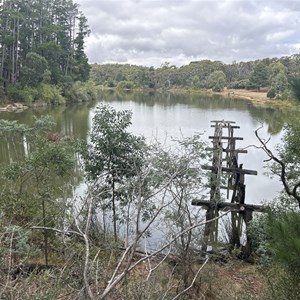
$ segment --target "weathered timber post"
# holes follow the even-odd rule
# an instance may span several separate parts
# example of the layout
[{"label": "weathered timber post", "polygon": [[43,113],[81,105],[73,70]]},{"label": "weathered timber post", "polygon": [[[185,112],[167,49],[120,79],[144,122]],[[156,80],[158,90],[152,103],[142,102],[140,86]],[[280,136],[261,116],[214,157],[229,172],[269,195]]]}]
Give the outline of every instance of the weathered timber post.
[{"label": "weathered timber post", "polygon": [[[217,242],[218,234],[218,222],[211,222],[209,221],[218,216],[220,209],[227,210],[231,210],[231,215],[232,237],[231,241],[232,247],[240,247],[243,221],[247,226],[252,217],[253,211],[262,211],[263,207],[256,205],[249,205],[245,204],[245,192],[246,188],[245,181],[245,174],[252,175],[257,175],[257,171],[243,169],[243,165],[238,163],[238,153],[247,153],[247,150],[240,149],[236,149],[236,141],[244,139],[241,137],[234,137],[234,130],[241,127],[235,126],[233,121],[222,121],[212,121],[214,124],[210,126],[215,128],[214,135],[209,137],[212,141],[213,147],[207,149],[213,151],[212,166],[202,166],[203,169],[210,170],[210,200],[193,200],[191,205],[203,206],[207,209],[206,216],[206,223],[204,231],[204,239],[201,250],[205,253],[209,243]],[[221,187],[221,181],[223,172],[227,178],[227,200],[231,191],[231,203],[221,201]],[[248,239],[246,244],[243,248],[243,256],[249,256],[251,252],[251,248]],[[223,128],[227,128],[228,136],[223,136]],[[224,148],[224,143],[227,139],[227,144]],[[222,157],[225,152],[225,158]],[[222,165],[225,161],[225,166]]]}]

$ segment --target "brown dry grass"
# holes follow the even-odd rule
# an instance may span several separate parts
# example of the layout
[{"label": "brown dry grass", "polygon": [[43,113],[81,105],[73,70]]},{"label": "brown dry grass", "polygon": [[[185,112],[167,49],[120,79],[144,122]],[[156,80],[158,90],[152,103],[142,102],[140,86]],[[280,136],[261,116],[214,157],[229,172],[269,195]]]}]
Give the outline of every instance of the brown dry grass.
[{"label": "brown dry grass", "polygon": [[265,292],[266,283],[264,277],[259,273],[254,265],[240,261],[236,261],[223,266],[216,265],[212,266],[215,276],[211,280],[211,293],[215,297],[211,299],[220,299],[224,300],[231,299],[261,299]]},{"label": "brown dry grass", "polygon": [[289,100],[283,100],[271,99],[267,98],[267,92],[263,91],[259,92],[255,90],[248,90],[228,89],[224,89],[224,91],[218,94],[224,95],[222,96],[233,98],[250,101],[254,104],[261,106],[267,106],[286,109],[293,110],[300,110],[299,106],[297,105],[293,102]]}]

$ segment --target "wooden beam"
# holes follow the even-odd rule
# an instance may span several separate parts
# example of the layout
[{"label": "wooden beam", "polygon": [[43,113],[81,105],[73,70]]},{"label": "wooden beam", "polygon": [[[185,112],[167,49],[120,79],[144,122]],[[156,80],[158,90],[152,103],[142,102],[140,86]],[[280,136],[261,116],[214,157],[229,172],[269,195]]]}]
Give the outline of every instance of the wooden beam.
[{"label": "wooden beam", "polygon": [[[226,149],[222,149],[223,152],[230,153],[248,153],[248,151],[243,149],[228,149],[224,148]],[[206,149],[205,147],[205,150],[210,151],[218,151],[221,149],[211,148],[207,147]]]},{"label": "wooden beam", "polygon": [[[230,128],[236,129],[240,129],[240,126],[233,125],[223,124],[222,128],[223,127],[224,128],[228,128],[230,125]],[[211,125],[211,127],[218,127],[215,125]]]},{"label": "wooden beam", "polygon": [[231,140],[229,139],[236,140],[243,140],[243,137],[233,137],[219,136],[209,136],[210,139],[220,139]]},{"label": "wooden beam", "polygon": [[[240,168],[235,168],[221,167],[221,171],[229,172],[233,172],[243,174],[252,175],[256,175],[258,174],[257,171],[253,170],[249,170]],[[209,170],[217,172],[217,168],[212,166],[201,165],[202,169]]]},{"label": "wooden beam", "polygon": [[262,205],[248,204],[243,204],[227,202],[212,203],[212,202],[208,200],[203,200],[195,199],[193,200],[192,201],[192,205],[197,206],[204,206],[208,208],[210,208],[216,206],[220,209],[229,210],[237,210],[241,212],[248,210],[249,211],[266,212],[267,208],[266,207]]},{"label": "wooden beam", "polygon": [[220,123],[224,123],[222,122],[226,123],[230,123],[233,124],[237,122],[233,121],[226,121],[222,120],[224,121],[220,120],[213,120],[209,122]]}]

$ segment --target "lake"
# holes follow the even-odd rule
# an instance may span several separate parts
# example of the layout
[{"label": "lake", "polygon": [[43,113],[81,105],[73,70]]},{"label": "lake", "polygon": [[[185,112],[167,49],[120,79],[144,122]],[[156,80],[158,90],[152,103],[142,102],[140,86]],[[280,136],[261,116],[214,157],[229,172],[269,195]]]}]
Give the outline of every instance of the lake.
[{"label": "lake", "polygon": [[[110,91],[102,94],[99,101],[109,104],[118,110],[131,110],[133,114],[131,130],[134,134],[143,135],[149,140],[154,138],[171,144],[171,138],[178,137],[187,137],[199,132],[203,134],[203,139],[209,143],[208,135],[213,135],[213,130],[210,126],[212,120],[235,121],[240,128],[235,130],[235,136],[243,137],[244,141],[237,141],[237,148],[242,148],[252,145],[259,146],[254,131],[262,125],[260,132],[262,137],[271,139],[268,145],[273,150],[276,144],[280,143],[283,132],[283,126],[288,120],[290,114],[274,109],[257,106],[246,100],[228,98],[217,96],[159,93],[117,93]],[[17,113],[11,113],[1,112],[0,118],[11,120],[17,120],[21,123],[30,124],[34,123],[34,117],[49,114],[57,121],[57,131],[61,132],[66,135],[72,135],[83,139],[87,138],[93,115],[97,102],[94,103],[60,106],[52,108],[32,109]],[[258,170],[258,176],[246,176],[245,180],[246,186],[246,202],[258,204],[266,200],[272,200],[282,187],[278,179],[271,179],[265,175],[264,160],[267,158],[263,151],[254,147],[248,147],[248,154],[240,154],[239,159],[245,169]],[[15,159],[14,154],[10,152],[10,146],[1,141],[0,148],[0,161],[6,163]]]}]

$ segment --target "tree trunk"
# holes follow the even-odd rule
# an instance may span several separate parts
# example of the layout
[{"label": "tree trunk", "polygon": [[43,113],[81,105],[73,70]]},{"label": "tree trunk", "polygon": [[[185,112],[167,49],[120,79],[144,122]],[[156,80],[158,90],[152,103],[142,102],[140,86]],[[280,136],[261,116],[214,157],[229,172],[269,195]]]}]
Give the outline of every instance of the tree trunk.
[{"label": "tree trunk", "polygon": [[117,241],[117,226],[116,222],[117,222],[116,218],[116,214],[115,197],[115,186],[114,177],[112,180],[112,203],[113,219],[113,225],[114,239],[116,243]]},{"label": "tree trunk", "polygon": [[[48,234],[47,230],[48,229],[44,229],[44,251],[45,265],[48,265]],[[48,227],[47,226],[46,221],[46,214],[45,205],[45,201],[46,200],[42,199],[42,210],[43,220],[43,224],[44,228]]]}]

